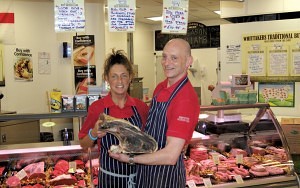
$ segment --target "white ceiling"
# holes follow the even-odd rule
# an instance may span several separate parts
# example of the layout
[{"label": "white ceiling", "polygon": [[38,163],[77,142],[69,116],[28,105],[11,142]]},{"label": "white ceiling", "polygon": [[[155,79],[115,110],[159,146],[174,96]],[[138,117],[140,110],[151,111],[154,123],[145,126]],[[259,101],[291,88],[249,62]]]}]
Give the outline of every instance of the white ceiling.
[{"label": "white ceiling", "polygon": [[[221,16],[217,14],[213,11],[220,10],[220,0],[189,0],[189,14],[188,16],[189,22],[200,22],[205,25],[209,26],[210,25],[219,25],[223,23],[229,23],[219,17]],[[163,4],[163,0],[136,0],[136,4],[137,8],[136,13],[136,21],[151,24],[160,24],[160,22],[156,22],[146,19],[148,17],[154,17],[161,16],[162,14]],[[107,0],[86,0],[89,1],[99,2],[106,4],[107,4]]]}]

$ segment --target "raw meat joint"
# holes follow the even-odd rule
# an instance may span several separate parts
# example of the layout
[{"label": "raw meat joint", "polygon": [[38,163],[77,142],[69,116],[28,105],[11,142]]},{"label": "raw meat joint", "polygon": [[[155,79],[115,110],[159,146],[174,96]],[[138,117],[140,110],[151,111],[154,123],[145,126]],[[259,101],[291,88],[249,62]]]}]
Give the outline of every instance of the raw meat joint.
[{"label": "raw meat joint", "polygon": [[[92,181],[94,185],[98,185],[99,160],[98,158],[92,159],[92,173],[94,174],[89,174],[90,170],[90,165],[89,161],[84,161],[80,159],[75,159],[68,157],[65,159],[59,158],[55,158],[49,159],[42,159],[42,161],[26,160],[21,160],[14,162],[17,165],[13,168],[7,167],[0,167],[0,171],[2,169],[7,173],[3,174],[0,174],[0,182],[1,188],[56,188],[67,188],[65,187],[74,188],[84,188],[91,187]],[[7,166],[11,164],[6,164]]]},{"label": "raw meat joint", "polygon": [[143,153],[151,153],[156,151],[158,147],[156,141],[152,137],[145,133],[141,131],[138,127],[133,125],[127,121],[126,120],[114,118],[110,116],[105,114],[101,114],[99,117],[103,122],[99,128],[100,131],[102,131],[110,133],[117,137],[118,141],[120,142],[118,146],[113,145],[110,149],[114,152],[123,153],[130,153],[134,154]]}]

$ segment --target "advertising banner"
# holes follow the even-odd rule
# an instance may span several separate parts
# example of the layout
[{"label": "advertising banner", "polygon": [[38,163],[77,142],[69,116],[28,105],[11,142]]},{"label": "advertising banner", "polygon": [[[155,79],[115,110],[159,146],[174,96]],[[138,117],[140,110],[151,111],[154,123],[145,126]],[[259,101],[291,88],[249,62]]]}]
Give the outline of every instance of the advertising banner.
[{"label": "advertising banner", "polygon": [[24,48],[16,48],[14,54],[14,77],[16,81],[33,81],[33,69],[32,54],[30,49]]}]

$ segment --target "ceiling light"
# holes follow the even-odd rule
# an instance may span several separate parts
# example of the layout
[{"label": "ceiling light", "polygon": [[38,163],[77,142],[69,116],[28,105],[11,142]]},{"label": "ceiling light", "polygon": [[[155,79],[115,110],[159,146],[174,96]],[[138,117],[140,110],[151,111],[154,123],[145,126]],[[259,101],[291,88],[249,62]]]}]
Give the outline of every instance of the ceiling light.
[{"label": "ceiling light", "polygon": [[221,15],[221,11],[219,10],[213,12],[216,12],[214,13]]},{"label": "ceiling light", "polygon": [[49,121],[42,123],[42,126],[45,127],[52,127],[56,125],[56,123],[51,121]]},{"label": "ceiling light", "polygon": [[162,21],[162,16],[158,17],[150,17],[145,19],[148,19],[154,21]]}]

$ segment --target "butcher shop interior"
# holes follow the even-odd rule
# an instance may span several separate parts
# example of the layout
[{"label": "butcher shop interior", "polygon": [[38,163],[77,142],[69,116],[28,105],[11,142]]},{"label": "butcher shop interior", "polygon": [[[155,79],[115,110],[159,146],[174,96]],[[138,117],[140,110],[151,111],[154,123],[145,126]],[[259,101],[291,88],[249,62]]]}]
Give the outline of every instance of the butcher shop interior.
[{"label": "butcher shop interior", "polygon": [[[84,122],[91,104],[108,94],[110,87],[102,78],[103,66],[106,56],[114,48],[124,50],[133,64],[134,77],[128,90],[129,95],[139,99],[150,105],[156,85],[165,79],[161,65],[163,45],[171,38],[183,38],[190,43],[193,58],[193,62],[188,71],[188,77],[198,97],[200,113],[192,138],[183,151],[186,176],[186,188],[204,187],[221,188],[247,187],[252,188],[299,188],[300,158],[300,95],[298,95],[300,84],[300,15],[300,3],[296,0],[257,1],[251,0],[181,0],[129,0],[125,2],[135,6],[134,30],[115,31],[110,27],[108,5],[111,0],[30,0],[0,0],[0,7],[0,188],[24,187],[28,188],[89,187],[97,187],[99,171],[99,149],[97,145],[84,151],[79,142],[78,134]],[[187,3],[186,33],[178,33],[174,31],[164,32],[163,21],[149,21],[148,17],[161,16],[165,3],[173,6],[177,3]],[[84,25],[76,30],[67,30],[57,25],[57,14],[69,5],[75,3],[74,7],[80,9],[85,18],[66,18]],[[59,14],[64,19],[64,13]]]}]

